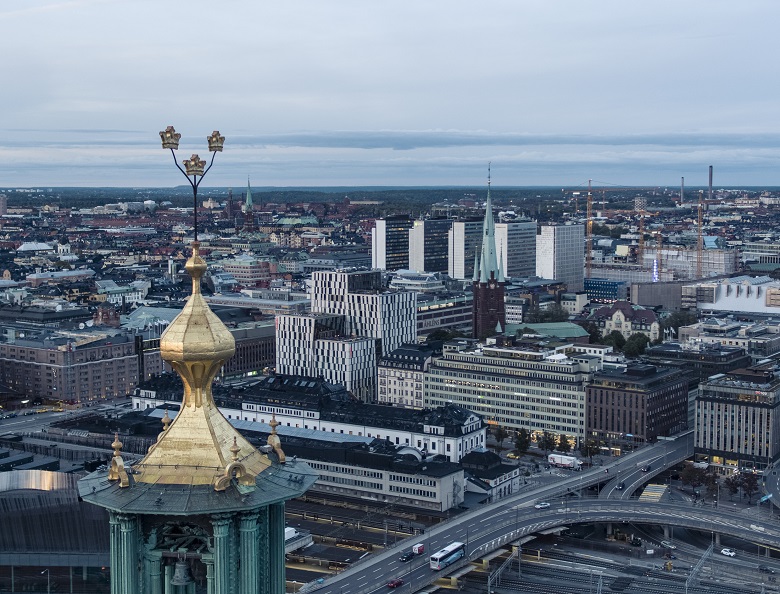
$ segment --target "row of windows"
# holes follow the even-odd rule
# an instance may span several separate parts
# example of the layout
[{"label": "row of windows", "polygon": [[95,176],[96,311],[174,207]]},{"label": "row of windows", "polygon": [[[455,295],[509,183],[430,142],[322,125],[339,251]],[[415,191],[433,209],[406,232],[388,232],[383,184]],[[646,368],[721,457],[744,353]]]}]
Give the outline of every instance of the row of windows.
[{"label": "row of windows", "polygon": [[394,493],[401,493],[413,495],[419,497],[424,497],[432,499],[436,499],[437,495],[435,491],[429,491],[420,489],[416,489],[407,487],[401,487],[393,485],[390,485],[390,491]]}]

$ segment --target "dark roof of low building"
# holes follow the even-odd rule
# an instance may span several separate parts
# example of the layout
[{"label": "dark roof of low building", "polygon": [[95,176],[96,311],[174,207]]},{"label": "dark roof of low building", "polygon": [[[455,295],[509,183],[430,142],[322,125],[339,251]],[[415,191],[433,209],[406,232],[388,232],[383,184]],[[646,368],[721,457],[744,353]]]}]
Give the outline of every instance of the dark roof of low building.
[{"label": "dark roof of low building", "polygon": [[601,319],[612,318],[618,311],[622,312],[625,318],[633,322],[643,322],[650,324],[657,322],[657,317],[654,311],[640,306],[636,306],[626,301],[617,301],[611,305],[602,307],[596,310],[591,314],[590,318]]}]

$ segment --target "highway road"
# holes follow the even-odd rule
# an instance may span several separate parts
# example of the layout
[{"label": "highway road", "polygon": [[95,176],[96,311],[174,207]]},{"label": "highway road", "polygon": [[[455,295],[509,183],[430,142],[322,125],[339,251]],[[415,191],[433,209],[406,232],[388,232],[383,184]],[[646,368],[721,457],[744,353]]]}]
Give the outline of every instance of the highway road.
[{"label": "highway road", "polygon": [[[300,591],[324,594],[370,594],[388,591],[386,584],[389,579],[402,578],[405,583],[401,592],[415,592],[458,567],[439,573],[429,569],[427,555],[454,541],[466,542],[469,560],[477,559],[503,546],[538,532],[574,524],[596,522],[670,524],[716,533],[726,534],[766,545],[775,545],[780,539],[780,524],[764,522],[742,514],[676,503],[640,503],[634,500],[616,499],[584,499],[566,496],[567,494],[604,481],[605,467],[615,474],[618,468],[627,473],[632,465],[646,480],[663,470],[664,465],[671,466],[692,446],[691,435],[687,434],[672,442],[645,448],[607,465],[580,473],[571,473],[570,478],[478,508],[431,529],[422,537],[407,539],[402,545],[363,559],[341,573],[320,583],[309,583]],[[410,564],[399,561],[400,554],[420,540],[426,545],[426,555],[415,558]],[[550,508],[538,510],[533,505],[540,501],[550,502]],[[651,463],[651,471],[644,473],[637,469]]]}]

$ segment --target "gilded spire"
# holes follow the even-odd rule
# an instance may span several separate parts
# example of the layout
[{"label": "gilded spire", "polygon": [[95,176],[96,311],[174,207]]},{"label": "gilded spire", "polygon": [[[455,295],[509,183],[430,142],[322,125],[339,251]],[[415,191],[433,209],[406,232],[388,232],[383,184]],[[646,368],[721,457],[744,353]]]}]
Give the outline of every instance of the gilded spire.
[{"label": "gilded spire", "polygon": [[162,433],[145,458],[136,465],[135,481],[141,483],[182,484],[212,484],[216,490],[225,490],[233,478],[239,479],[242,484],[254,484],[255,477],[271,464],[270,460],[248,443],[218,410],[212,395],[212,382],[221,367],[235,353],[235,341],[230,332],[208,306],[201,293],[200,286],[201,278],[206,270],[206,263],[199,255],[199,242],[193,242],[191,256],[184,267],[192,277],[192,294],[181,312],[168,327],[161,338],[160,347],[161,355],[182,378],[184,385],[183,402],[178,415]]}]

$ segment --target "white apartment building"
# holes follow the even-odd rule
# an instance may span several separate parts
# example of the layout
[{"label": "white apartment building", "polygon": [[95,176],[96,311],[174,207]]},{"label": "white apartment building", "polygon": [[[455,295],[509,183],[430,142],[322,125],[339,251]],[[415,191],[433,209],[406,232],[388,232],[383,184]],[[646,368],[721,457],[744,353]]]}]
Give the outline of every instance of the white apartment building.
[{"label": "white apartment building", "polygon": [[542,225],[536,239],[536,276],[565,282],[569,291],[576,292],[584,290],[584,225]]},{"label": "white apartment building", "polygon": [[480,252],[482,244],[483,218],[479,218],[474,220],[454,221],[448,236],[448,274],[451,278],[469,281],[473,278],[475,254]]},{"label": "white apartment building", "polygon": [[537,222],[529,220],[495,224],[495,236],[496,248],[502,269],[506,277],[517,278],[530,277],[536,275],[536,248]]}]

